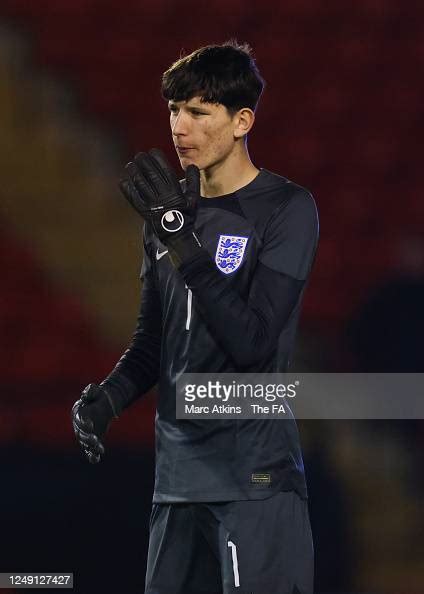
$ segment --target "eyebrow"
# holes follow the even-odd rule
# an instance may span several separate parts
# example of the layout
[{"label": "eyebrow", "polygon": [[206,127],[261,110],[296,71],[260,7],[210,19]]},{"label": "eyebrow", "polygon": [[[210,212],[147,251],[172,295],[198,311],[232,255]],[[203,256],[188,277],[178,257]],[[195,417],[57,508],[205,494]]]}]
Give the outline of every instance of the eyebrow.
[{"label": "eyebrow", "polygon": [[[207,108],[206,108],[202,106],[196,106],[192,105],[194,106],[186,106],[186,110],[187,109],[190,111],[203,111],[208,112]],[[177,103],[172,101],[169,101],[168,106],[169,109],[173,107],[178,107]]]}]

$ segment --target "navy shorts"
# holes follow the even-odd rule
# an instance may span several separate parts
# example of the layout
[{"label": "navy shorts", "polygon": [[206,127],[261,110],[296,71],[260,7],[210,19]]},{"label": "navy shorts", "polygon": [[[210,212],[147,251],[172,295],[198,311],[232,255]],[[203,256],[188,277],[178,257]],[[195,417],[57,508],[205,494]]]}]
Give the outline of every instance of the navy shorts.
[{"label": "navy shorts", "polygon": [[268,499],[209,503],[153,504],[150,521],[150,533],[145,594],[313,594],[313,545],[307,503],[293,491],[277,493]]}]

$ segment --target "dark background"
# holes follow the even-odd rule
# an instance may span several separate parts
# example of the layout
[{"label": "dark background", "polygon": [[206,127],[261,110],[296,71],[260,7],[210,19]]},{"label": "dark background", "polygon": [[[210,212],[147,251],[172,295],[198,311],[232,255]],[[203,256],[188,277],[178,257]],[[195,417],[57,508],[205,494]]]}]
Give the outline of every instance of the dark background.
[{"label": "dark background", "polygon": [[[2,0],[0,7],[0,90],[1,166],[0,255],[2,286],[0,298],[0,458],[1,462],[0,571],[74,571],[76,593],[143,592],[153,470],[153,430],[154,394],[133,406],[111,429],[104,461],[98,466],[87,465],[73,441],[69,408],[89,381],[100,381],[112,367],[130,339],[137,315],[141,256],[140,225],[116,189],[121,168],[136,151],[158,146],[179,166],[172,149],[167,110],[159,92],[161,73],[183,52],[231,38],[250,43],[267,85],[248,144],[253,162],[293,180],[311,190],[319,207],[321,235],[317,258],[304,303],[293,371],[423,372],[424,224],[421,177],[424,44],[422,3],[389,0],[253,2],[136,1],[98,0]],[[423,589],[423,425],[421,421],[301,421],[300,426],[310,493],[310,507],[316,550],[316,592],[421,593]]]}]

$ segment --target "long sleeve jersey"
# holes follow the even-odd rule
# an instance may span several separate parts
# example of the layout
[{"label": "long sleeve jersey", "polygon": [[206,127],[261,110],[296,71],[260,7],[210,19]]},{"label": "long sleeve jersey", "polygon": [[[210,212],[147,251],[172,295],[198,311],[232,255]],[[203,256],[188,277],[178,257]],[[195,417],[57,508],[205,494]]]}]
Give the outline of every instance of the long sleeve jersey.
[{"label": "long sleeve jersey", "polygon": [[[203,245],[200,255],[176,268],[172,263],[167,249],[146,225],[144,232],[144,255],[141,276],[143,282],[140,312],[132,342],[104,383],[119,391],[122,409],[158,383],[158,400],[155,424],[156,438],[156,467],[153,502],[221,501],[266,498],[281,490],[296,490],[302,498],[308,497],[298,432],[295,419],[176,419],[176,381],[183,373],[284,372],[288,370],[293,349],[303,295],[315,256],[318,239],[318,218],[315,202],[309,191],[286,178],[262,168],[254,180],[236,192],[218,197],[200,199],[194,230]],[[267,476],[267,483],[255,479],[259,476]]]}]

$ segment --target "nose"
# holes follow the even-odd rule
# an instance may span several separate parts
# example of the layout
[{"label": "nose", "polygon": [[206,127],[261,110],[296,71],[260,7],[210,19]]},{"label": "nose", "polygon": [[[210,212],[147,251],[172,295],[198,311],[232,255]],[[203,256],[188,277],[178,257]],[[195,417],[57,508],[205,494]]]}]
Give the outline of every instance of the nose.
[{"label": "nose", "polygon": [[188,134],[187,133],[187,119],[184,114],[181,110],[174,118],[173,122],[171,124],[172,134],[176,137]]}]

